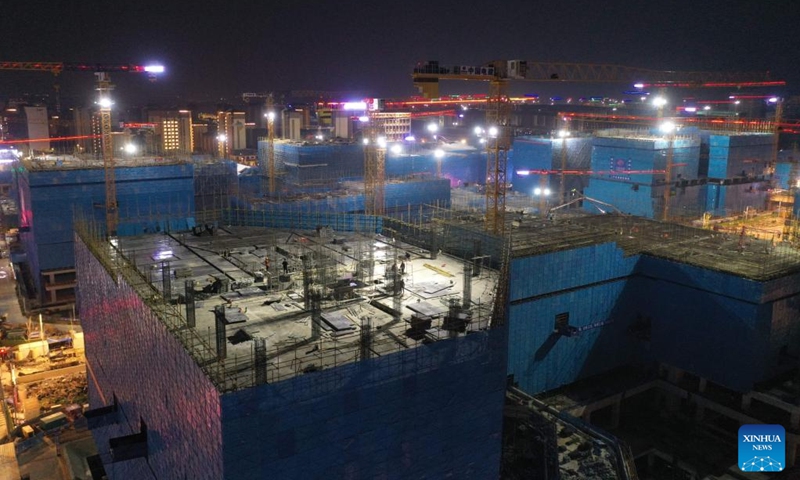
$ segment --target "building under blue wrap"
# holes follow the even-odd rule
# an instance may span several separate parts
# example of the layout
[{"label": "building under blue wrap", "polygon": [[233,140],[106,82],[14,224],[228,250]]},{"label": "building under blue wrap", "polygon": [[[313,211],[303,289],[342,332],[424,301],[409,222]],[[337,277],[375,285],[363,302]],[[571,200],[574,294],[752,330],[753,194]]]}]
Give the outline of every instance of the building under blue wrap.
[{"label": "building under blue wrap", "polygon": [[[102,165],[85,165],[77,161],[61,160],[51,164],[34,160],[21,162],[17,177],[19,193],[21,228],[20,237],[26,251],[30,272],[42,303],[49,304],[69,302],[74,298],[73,214],[79,214],[103,222],[105,218],[105,176]],[[119,216],[118,235],[130,235],[151,232],[185,230],[193,226],[194,208],[193,164],[184,163],[161,163],[153,161],[143,166],[118,165],[116,169],[116,190]]]},{"label": "building under blue wrap", "polygon": [[[472,323],[462,329],[449,327],[436,311],[417,318],[433,324],[414,328],[400,315],[412,308],[440,309],[454,292],[439,294],[464,280],[455,275],[436,288],[425,287],[428,258],[416,247],[397,239],[375,235],[383,229],[380,217],[326,213],[291,215],[287,212],[231,209],[215,231],[196,234],[159,232],[107,242],[81,222],[75,238],[80,308],[90,374],[88,423],[104,465],[109,479],[374,478],[452,478],[481,480],[499,478],[506,382],[507,331],[502,322],[490,322],[493,282],[472,293]],[[403,312],[396,312],[398,298],[383,294],[315,297],[316,286],[327,284],[325,270],[351,261],[360,266],[369,257],[383,273],[387,253],[406,260],[409,286],[418,281],[420,295],[404,300]],[[344,288],[364,280],[360,288],[378,288],[390,278],[388,268],[376,283],[348,270]],[[459,258],[442,255],[436,266],[442,274],[461,271]],[[306,317],[302,302],[293,305],[296,292],[304,292],[313,301]],[[230,279],[220,291],[204,278]],[[180,293],[185,300],[177,305],[166,301]],[[485,271],[481,279],[498,277]]]},{"label": "building under blue wrap", "polygon": [[[667,135],[627,130],[612,130],[600,132],[593,142],[591,174],[585,196],[616,206],[619,211],[650,218],[677,217],[697,217],[707,212],[715,216],[726,216],[752,209],[761,210],[765,208],[770,178],[767,172],[772,156],[773,139],[771,135],[762,134],[699,132],[693,129],[686,129],[679,135]],[[584,202],[584,209],[595,212],[596,205]],[[670,179],[664,178],[669,164]]]},{"label": "building under blue wrap", "polygon": [[798,253],[787,246],[773,247],[770,241],[751,241],[708,235],[705,231],[630,217],[599,215],[545,225],[527,234],[520,227],[510,274],[509,339],[509,371],[520,388],[532,394],[554,389],[624,365],[651,365],[657,362],[675,367],[741,393],[795,366],[785,360],[799,354],[800,336],[800,293]]},{"label": "building under blue wrap", "polygon": [[[531,137],[515,137],[512,149],[513,166],[508,171],[508,177],[512,182],[514,191],[533,197],[536,188],[548,188],[553,192],[557,192],[560,188],[561,177],[557,172],[563,168],[573,172],[586,172],[591,168],[592,137],[571,137],[565,138]],[[570,192],[582,193],[588,184],[588,175],[576,174],[564,175],[565,197],[570,198]],[[529,170],[553,170],[542,179],[542,174],[534,173],[528,173]]]}]

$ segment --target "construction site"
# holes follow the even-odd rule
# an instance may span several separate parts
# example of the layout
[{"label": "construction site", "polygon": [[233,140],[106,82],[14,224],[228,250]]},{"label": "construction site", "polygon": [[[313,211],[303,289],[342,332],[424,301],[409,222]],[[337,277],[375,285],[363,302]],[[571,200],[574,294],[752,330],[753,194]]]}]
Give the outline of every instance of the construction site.
[{"label": "construction site", "polygon": [[[740,479],[736,451],[739,425],[776,423],[785,427],[785,460],[776,471],[795,472],[800,438],[800,306],[800,252],[797,239],[797,163],[779,145],[782,101],[763,100],[773,118],[672,116],[658,104],[659,115],[578,114],[554,110],[553,128],[543,135],[524,122],[534,107],[528,99],[514,101],[507,91],[509,80],[544,81],[556,70],[567,81],[681,81],[681,73],[621,68],[599,72],[587,66],[514,61],[472,67],[420,64],[411,76],[424,95],[437,99],[440,79],[488,82],[490,94],[479,101],[453,99],[417,108],[417,100],[386,102],[381,112],[365,104],[335,112],[327,140],[319,127],[306,139],[277,138],[276,117],[286,132],[314,131],[297,112],[265,112],[267,136],[259,139],[256,165],[240,165],[227,156],[135,156],[35,155],[20,160],[15,176],[24,257],[14,259],[40,306],[75,303],[85,335],[89,406],[84,415],[96,445],[92,471],[108,478],[483,478]],[[731,87],[770,88],[772,83],[749,75],[724,77]],[[691,73],[691,86],[722,82],[720,75]],[[478,120],[440,113],[449,102]],[[270,93],[264,108],[275,107]]]}]

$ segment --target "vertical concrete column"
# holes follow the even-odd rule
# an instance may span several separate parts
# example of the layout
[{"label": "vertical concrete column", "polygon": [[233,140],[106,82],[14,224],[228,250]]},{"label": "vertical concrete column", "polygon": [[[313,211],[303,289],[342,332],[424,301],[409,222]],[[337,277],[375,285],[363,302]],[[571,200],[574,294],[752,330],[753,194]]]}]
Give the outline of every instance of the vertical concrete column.
[{"label": "vertical concrete column", "polygon": [[161,265],[163,297],[167,301],[171,300],[171,267],[169,261],[164,261]]},{"label": "vertical concrete column", "polygon": [[227,356],[227,344],[224,305],[219,305],[214,308],[215,317],[217,357],[220,360],[224,360]]},{"label": "vertical concrete column", "polygon": [[256,337],[254,339],[254,351],[255,373],[255,378],[256,384],[263,384],[267,382],[267,359],[266,338]]},{"label": "vertical concrete column", "polygon": [[185,292],[186,312],[186,316],[187,326],[191,328],[196,328],[195,302],[194,297],[195,280],[185,280]]}]

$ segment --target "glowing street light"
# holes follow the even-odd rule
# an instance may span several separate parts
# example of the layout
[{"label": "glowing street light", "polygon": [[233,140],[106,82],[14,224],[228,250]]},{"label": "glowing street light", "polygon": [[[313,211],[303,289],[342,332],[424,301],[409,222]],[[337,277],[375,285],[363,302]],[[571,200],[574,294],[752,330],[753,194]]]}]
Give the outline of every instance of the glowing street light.
[{"label": "glowing street light", "polygon": [[564,138],[570,136],[570,132],[562,129],[563,130],[559,130],[558,135],[560,138]]},{"label": "glowing street light", "polygon": [[474,128],[474,132],[476,136],[479,136],[484,133],[483,127],[477,126]]},{"label": "glowing street light", "polygon": [[658,128],[662,133],[667,134],[672,133],[676,128],[676,126],[674,122],[670,121],[664,121],[664,122],[660,124]]},{"label": "glowing street light", "polygon": [[654,106],[660,108],[664,106],[668,103],[666,98],[659,96],[660,97],[655,97],[652,102]]},{"label": "glowing street light", "polygon": [[441,174],[442,160],[445,155],[445,154],[444,150],[440,149],[436,149],[435,151],[434,149],[434,156],[436,160],[436,165],[437,169],[436,172],[436,176],[437,178],[441,178]]},{"label": "glowing street light", "polygon": [[101,108],[106,109],[110,109],[113,104],[113,103],[110,98],[106,97],[103,97],[99,99],[98,103]]},{"label": "glowing street light", "polygon": [[430,123],[427,126],[427,130],[431,133],[437,133],[439,128],[438,125],[434,123]]},{"label": "glowing street light", "polygon": [[390,151],[394,154],[397,155],[401,154],[403,150],[401,145],[399,144],[394,144],[390,147]]},{"label": "glowing street light", "polygon": [[131,154],[131,155],[136,153],[137,149],[136,145],[131,143],[129,143],[125,145],[124,149],[126,153]]},{"label": "glowing street light", "polygon": [[381,148],[386,148],[387,144],[387,142],[386,137],[385,137],[382,136],[377,138],[377,145]]},{"label": "glowing street light", "polygon": [[488,129],[488,134],[493,137],[497,137],[499,130],[496,126],[493,126]]}]

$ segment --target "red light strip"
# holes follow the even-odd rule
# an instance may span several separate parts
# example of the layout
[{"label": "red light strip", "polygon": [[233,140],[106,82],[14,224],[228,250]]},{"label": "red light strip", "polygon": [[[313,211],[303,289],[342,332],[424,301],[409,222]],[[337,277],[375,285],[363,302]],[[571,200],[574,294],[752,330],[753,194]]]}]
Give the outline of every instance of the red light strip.
[{"label": "red light strip", "polygon": [[100,138],[102,135],[85,135],[81,136],[72,136],[62,137],[42,138],[33,139],[17,140],[0,140],[0,144],[14,144],[29,143],[47,141],[57,141],[78,140],[85,139]]}]

